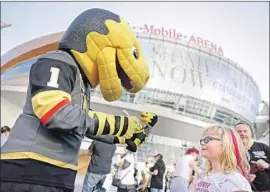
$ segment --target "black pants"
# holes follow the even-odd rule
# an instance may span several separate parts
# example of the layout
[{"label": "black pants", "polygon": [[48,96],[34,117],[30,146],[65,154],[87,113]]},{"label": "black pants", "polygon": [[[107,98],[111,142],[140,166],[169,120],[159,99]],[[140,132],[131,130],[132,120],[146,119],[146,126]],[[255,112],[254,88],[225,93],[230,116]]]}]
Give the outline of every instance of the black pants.
[{"label": "black pants", "polygon": [[1,192],[72,192],[75,190],[65,189],[59,188],[46,186],[40,185],[36,185],[23,183],[7,182],[1,182]]}]

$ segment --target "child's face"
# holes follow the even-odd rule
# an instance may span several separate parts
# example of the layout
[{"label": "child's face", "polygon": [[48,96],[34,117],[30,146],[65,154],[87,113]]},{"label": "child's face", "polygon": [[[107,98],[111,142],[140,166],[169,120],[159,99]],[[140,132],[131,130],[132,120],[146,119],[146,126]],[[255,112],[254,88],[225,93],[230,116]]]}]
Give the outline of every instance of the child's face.
[{"label": "child's face", "polygon": [[222,147],[221,142],[219,137],[216,133],[209,131],[205,133],[204,133],[201,140],[201,155],[205,158],[209,160],[218,160],[222,151]]}]

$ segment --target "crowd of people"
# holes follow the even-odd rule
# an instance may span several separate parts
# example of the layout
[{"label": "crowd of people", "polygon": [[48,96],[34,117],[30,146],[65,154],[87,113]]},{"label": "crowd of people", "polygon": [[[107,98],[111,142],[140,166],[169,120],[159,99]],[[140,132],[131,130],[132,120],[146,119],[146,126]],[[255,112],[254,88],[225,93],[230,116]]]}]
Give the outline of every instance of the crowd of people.
[{"label": "crowd of people", "polygon": [[[150,162],[146,161],[142,169],[139,170],[136,166],[137,162],[134,153],[127,149],[113,162],[116,152],[116,145],[104,142],[102,142],[102,136],[92,136],[93,141],[89,147],[87,153],[91,158],[83,184],[82,192],[91,192],[95,191],[102,192],[110,191],[112,186],[117,187],[117,192],[195,192],[199,191],[212,192],[234,192],[238,191],[255,192],[270,192],[270,149],[268,145],[253,140],[250,126],[240,122],[235,126],[234,130],[215,125],[204,129],[200,142],[201,148],[198,149],[194,147],[187,149],[185,155],[176,161],[172,169],[168,168],[163,159],[163,155],[159,154],[155,155]],[[6,125],[1,128],[1,148],[7,140],[11,129]],[[198,165],[199,159],[205,163]]]},{"label": "crowd of people", "polygon": [[[197,149],[194,147],[187,149],[186,154],[176,161],[173,171],[166,167],[162,154],[158,154],[154,156],[155,161],[153,165],[149,166],[149,162],[145,162],[144,169],[138,171],[135,166],[135,155],[126,150],[116,164],[112,165],[112,158],[116,149],[112,145],[109,153],[107,144],[104,144],[94,141],[89,148],[92,154],[92,159],[89,165],[88,171],[84,181],[83,192],[92,192],[94,187],[98,192],[105,181],[105,180],[111,178],[111,184],[116,187],[118,192],[133,192],[137,191],[142,192],[195,192],[199,191],[210,192],[229,192],[244,191],[249,192],[253,191],[260,192],[270,192],[270,154],[269,147],[265,144],[253,141],[250,126],[244,123],[240,123],[236,125],[234,130],[221,127],[222,126],[211,126],[204,130],[200,142],[201,148]],[[95,178],[88,175],[98,173],[90,169],[94,166],[101,167],[107,170],[99,177],[98,183],[94,183]],[[203,159],[203,164],[198,167],[198,158]],[[102,188],[101,191],[109,191],[111,186],[107,184],[107,189]],[[97,162],[96,155],[100,158]]]}]

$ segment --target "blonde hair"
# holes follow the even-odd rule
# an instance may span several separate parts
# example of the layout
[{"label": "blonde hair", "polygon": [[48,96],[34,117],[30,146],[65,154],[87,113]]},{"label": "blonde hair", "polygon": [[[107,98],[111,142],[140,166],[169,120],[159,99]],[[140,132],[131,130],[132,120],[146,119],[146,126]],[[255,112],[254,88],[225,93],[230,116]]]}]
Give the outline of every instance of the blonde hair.
[{"label": "blonde hair", "polygon": [[[220,156],[219,161],[221,167],[224,172],[237,171],[241,173],[245,176],[249,173],[250,167],[247,158],[245,149],[243,144],[242,141],[239,136],[234,130],[215,125],[207,128],[203,131],[203,135],[210,132],[215,134],[220,138],[222,146],[222,151]],[[212,166],[210,161],[206,159],[206,172],[208,172],[212,170]],[[234,148],[238,147],[239,155],[240,159],[240,163],[237,163],[236,149]],[[234,145],[234,141],[233,137],[236,137],[235,141],[236,143]]]}]

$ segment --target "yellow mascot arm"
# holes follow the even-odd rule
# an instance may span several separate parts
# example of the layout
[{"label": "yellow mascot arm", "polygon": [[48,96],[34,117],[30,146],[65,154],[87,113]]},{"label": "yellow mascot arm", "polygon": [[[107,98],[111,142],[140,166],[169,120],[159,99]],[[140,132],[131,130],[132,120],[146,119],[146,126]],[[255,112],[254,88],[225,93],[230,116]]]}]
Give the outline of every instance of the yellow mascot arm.
[{"label": "yellow mascot arm", "polygon": [[97,128],[94,133],[90,133],[90,131],[86,132],[86,137],[91,137],[91,135],[112,135],[116,136],[117,140],[116,143],[124,143],[126,138],[127,139],[128,139],[132,137],[134,132],[139,132],[143,129],[138,120],[136,117],[132,116],[127,117],[123,116],[119,116],[111,115],[100,112],[93,111],[89,111],[88,114],[91,118],[93,120],[94,124],[93,126]]}]

